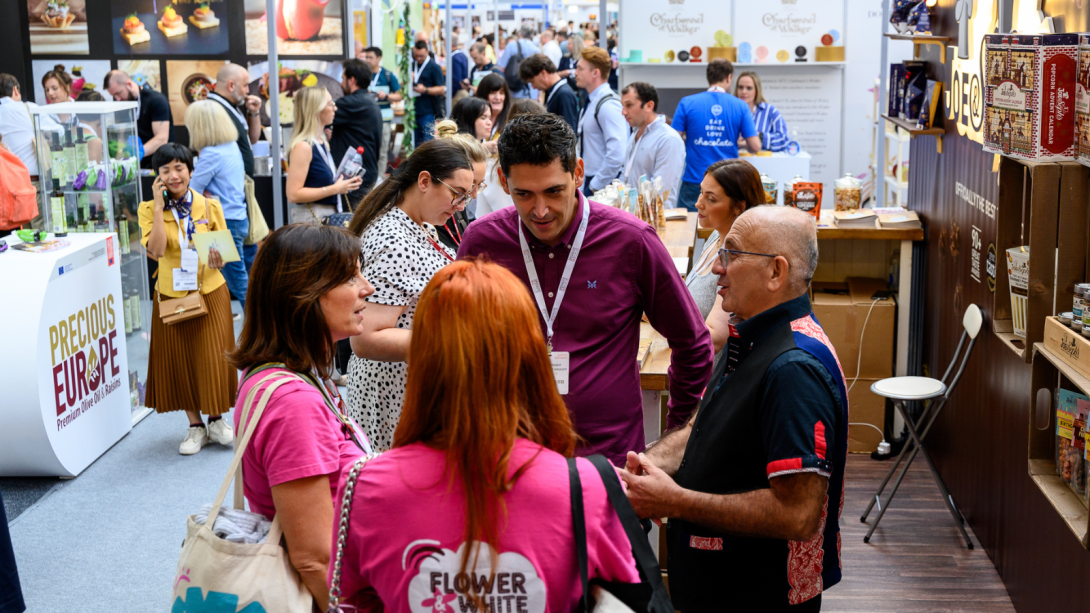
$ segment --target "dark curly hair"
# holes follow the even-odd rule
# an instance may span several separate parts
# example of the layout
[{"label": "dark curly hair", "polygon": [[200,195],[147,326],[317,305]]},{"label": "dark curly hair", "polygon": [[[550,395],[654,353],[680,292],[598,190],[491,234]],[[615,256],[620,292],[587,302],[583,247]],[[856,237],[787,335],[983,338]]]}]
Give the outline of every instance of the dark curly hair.
[{"label": "dark curly hair", "polygon": [[565,171],[574,174],[577,158],[576,135],[567,122],[561,117],[555,114],[529,113],[512,118],[507,124],[498,141],[498,150],[500,165],[505,175],[509,175],[512,165],[527,164],[538,166],[546,166],[559,158]]}]

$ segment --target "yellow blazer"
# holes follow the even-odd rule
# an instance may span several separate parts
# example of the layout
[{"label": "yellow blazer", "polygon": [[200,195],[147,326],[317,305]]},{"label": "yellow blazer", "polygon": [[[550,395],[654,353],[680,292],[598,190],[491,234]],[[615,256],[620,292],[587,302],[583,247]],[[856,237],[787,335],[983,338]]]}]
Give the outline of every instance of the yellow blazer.
[{"label": "yellow blazer", "polygon": [[[180,267],[181,249],[178,239],[178,224],[173,215],[164,210],[163,220],[167,241],[164,255],[159,259],[157,285],[160,293],[169,297],[184,297],[188,292],[183,291],[177,292],[173,290],[173,269]],[[220,203],[216,200],[206,198],[190,189],[193,196],[191,214],[194,221],[197,233],[228,230]],[[154,217],[154,201],[146,201],[139,204],[138,215],[141,232],[141,244],[147,248]],[[201,265],[198,277],[201,281],[201,293],[206,295],[225,284],[225,280],[220,271]]]}]

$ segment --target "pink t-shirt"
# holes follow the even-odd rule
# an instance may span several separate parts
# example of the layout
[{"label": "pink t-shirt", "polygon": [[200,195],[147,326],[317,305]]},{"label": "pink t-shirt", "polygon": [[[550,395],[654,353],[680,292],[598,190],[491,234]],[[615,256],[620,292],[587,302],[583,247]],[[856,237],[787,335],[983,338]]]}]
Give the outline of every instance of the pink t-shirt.
[{"label": "pink t-shirt", "polygon": [[[243,456],[244,491],[251,510],[272,519],[276,512],[271,492],[273,486],[299,479],[321,475],[329,475],[331,496],[336,496],[342,467],[349,466],[364,454],[346,433],[341,423],[326,405],[320,391],[301,378],[284,384],[274,391]],[[234,412],[235,428],[241,441],[243,431],[239,423],[246,397],[252,387],[278,369],[268,369],[249,378],[240,389]],[[257,408],[267,382],[255,396],[253,410]]]},{"label": "pink t-shirt", "polygon": [[[469,611],[472,603],[465,595],[469,579],[484,587],[485,602],[496,613],[570,612],[582,592],[575,554],[568,471],[565,457],[524,439],[516,439],[509,466],[512,473],[527,462],[531,463],[504,498],[506,523],[499,531],[498,562],[492,583],[487,585],[490,567],[487,545],[482,545],[476,572],[460,575],[466,502],[460,478],[455,475],[452,486],[443,453],[419,443],[389,451],[367,463],[356,485],[343,564],[341,591],[345,602],[362,610],[412,613]],[[578,460],[584,500],[589,577],[633,583],[639,580],[628,539],[608,499],[601,477],[588,460]],[[337,536],[332,535],[335,552]]]}]

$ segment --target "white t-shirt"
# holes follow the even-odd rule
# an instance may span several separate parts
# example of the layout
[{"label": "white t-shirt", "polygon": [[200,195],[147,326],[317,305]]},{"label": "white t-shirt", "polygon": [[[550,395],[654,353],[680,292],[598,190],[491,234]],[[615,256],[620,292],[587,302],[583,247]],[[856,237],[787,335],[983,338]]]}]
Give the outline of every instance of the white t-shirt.
[{"label": "white t-shirt", "polygon": [[[31,176],[39,175],[39,172],[34,144],[34,130],[28,107],[35,110],[38,106],[31,102],[25,103],[13,100],[10,96],[0,98],[0,135],[3,141],[3,145],[18,156],[26,166]],[[40,118],[43,130],[62,132],[62,128],[53,121],[47,114]]]},{"label": "white t-shirt", "polygon": [[478,219],[494,211],[513,205],[513,199],[505,192],[500,184],[497,170],[499,165],[497,157],[491,157],[488,162],[486,177],[486,187],[478,193],[475,214]]}]

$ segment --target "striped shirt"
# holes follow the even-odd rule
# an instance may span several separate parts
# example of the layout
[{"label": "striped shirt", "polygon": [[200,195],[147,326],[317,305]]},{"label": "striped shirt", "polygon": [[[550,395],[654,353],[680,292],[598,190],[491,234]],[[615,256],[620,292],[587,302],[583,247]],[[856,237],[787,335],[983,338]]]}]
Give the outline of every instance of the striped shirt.
[{"label": "striped shirt", "polygon": [[788,134],[786,124],[780,112],[773,105],[763,102],[758,105],[753,114],[754,123],[757,131],[762,137],[762,149],[775,152],[785,150],[791,139]]}]

